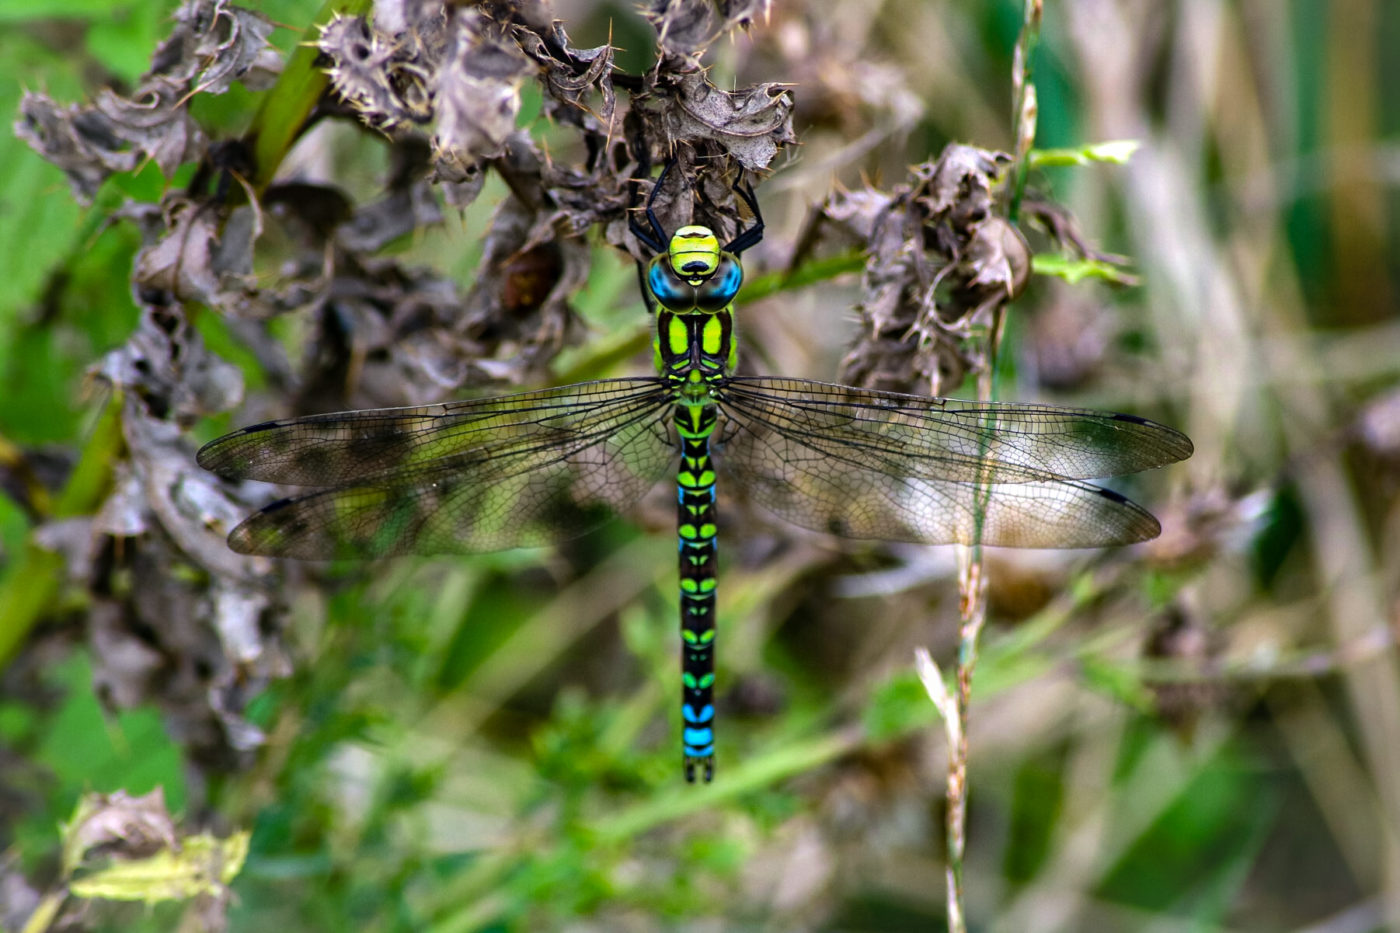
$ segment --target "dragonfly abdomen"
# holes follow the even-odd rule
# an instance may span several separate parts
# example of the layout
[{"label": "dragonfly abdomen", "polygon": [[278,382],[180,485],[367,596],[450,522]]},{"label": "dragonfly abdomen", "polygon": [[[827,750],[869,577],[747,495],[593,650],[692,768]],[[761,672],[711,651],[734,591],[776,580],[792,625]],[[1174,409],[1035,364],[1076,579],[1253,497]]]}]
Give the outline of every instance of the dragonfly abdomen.
[{"label": "dragonfly abdomen", "polygon": [[674,421],[681,443],[681,463],[677,474],[678,494],[678,542],[682,659],[683,762],[686,779],[694,782],[697,766],[708,783],[713,775],[714,745],[714,706],[713,702],[717,547],[715,517],[715,477],[708,444],[716,422],[716,408],[712,404],[676,404]]}]

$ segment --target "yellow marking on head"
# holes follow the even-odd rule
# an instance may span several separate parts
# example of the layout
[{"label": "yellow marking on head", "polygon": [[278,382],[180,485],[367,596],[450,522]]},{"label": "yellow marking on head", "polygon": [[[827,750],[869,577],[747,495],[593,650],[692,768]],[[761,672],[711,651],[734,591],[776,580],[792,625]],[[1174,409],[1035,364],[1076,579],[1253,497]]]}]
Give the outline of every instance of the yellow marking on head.
[{"label": "yellow marking on head", "polygon": [[672,268],[679,276],[692,284],[696,284],[713,274],[718,266],[720,254],[720,243],[710,228],[698,225],[690,225],[679,228],[673,235],[668,246],[668,255]]}]

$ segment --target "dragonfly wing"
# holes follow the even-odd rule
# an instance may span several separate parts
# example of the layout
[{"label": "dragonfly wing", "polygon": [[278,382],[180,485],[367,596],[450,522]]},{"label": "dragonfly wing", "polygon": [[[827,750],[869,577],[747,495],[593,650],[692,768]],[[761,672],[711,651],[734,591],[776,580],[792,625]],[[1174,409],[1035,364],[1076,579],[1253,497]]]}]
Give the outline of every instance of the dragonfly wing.
[{"label": "dragonfly wing", "polygon": [[[726,418],[717,442],[719,463],[756,502],[796,525],[848,537],[924,542],[1058,548],[1127,544],[1156,537],[1161,527],[1149,513],[1118,494],[1077,478],[1141,469],[1188,455],[1190,442],[1170,429],[1143,421],[1081,410],[930,399],[794,380],[736,379],[725,385],[720,402]],[[1128,453],[1108,449],[1109,437],[1130,447]]]},{"label": "dragonfly wing", "polygon": [[669,426],[670,396],[658,380],[607,380],[511,396],[416,408],[340,413],[257,425],[216,440],[199,452],[200,464],[225,475],[329,488],[271,504],[232,530],[228,543],[239,552],[312,559],[485,551],[543,544],[579,535],[640,498],[677,461]]},{"label": "dragonfly wing", "polygon": [[1136,416],[1073,408],[914,396],[803,380],[745,377],[728,380],[722,389],[722,403],[756,424],[824,452],[839,448],[892,475],[992,484],[1109,477],[1156,467],[1190,457],[1192,442],[1178,431]]},{"label": "dragonfly wing", "polygon": [[450,458],[487,459],[534,447],[549,447],[555,438],[605,430],[610,423],[626,419],[629,408],[646,413],[659,402],[664,389],[654,377],[597,381],[511,395],[425,406],[341,412],[256,424],[207,443],[196,455],[200,466],[229,478],[321,487],[365,482]]}]

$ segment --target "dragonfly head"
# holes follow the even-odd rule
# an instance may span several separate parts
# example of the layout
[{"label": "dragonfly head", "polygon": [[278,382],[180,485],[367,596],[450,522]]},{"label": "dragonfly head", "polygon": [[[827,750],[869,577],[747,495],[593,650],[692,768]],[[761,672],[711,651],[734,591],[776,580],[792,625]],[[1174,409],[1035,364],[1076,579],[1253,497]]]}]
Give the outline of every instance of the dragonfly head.
[{"label": "dragonfly head", "polygon": [[698,225],[689,225],[679,228],[670,238],[668,252],[670,263],[676,274],[696,286],[715,273],[720,261],[720,243],[710,228]]}]

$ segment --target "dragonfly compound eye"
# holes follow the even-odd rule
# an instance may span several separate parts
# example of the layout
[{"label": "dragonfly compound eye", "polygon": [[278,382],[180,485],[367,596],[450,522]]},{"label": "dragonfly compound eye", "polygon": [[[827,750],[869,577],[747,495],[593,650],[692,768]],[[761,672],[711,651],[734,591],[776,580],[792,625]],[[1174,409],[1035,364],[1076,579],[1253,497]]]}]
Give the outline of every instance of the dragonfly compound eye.
[{"label": "dragonfly compound eye", "polygon": [[727,253],[722,253],[719,261],[709,279],[696,286],[694,290],[695,308],[701,311],[712,313],[723,309],[733,302],[738,293],[743,281],[742,267],[736,258]]}]

